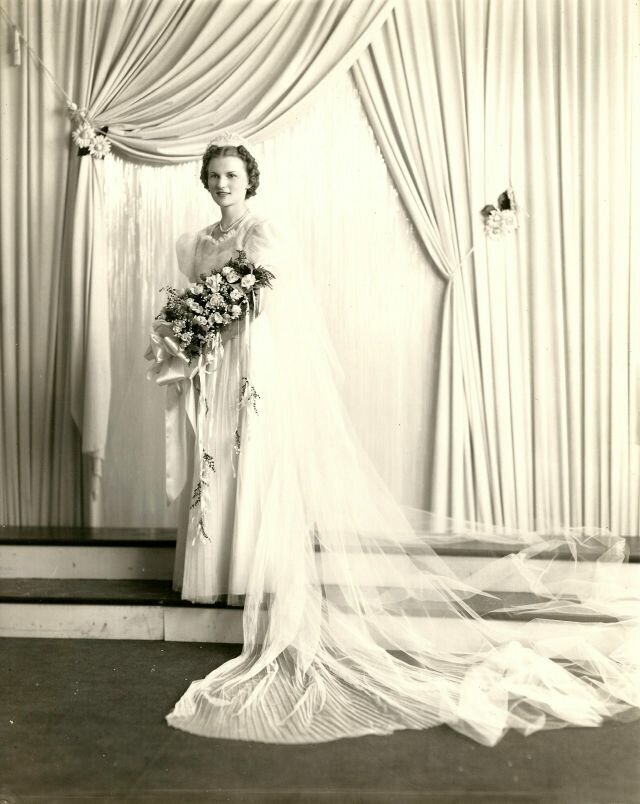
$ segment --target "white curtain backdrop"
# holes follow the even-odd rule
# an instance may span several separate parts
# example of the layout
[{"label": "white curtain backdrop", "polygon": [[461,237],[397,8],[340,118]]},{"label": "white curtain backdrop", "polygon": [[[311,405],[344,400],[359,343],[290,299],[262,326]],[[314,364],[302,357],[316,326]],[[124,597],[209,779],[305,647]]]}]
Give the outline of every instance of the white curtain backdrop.
[{"label": "white curtain backdrop", "polygon": [[[200,155],[209,136],[217,129],[235,125],[245,133],[275,131],[301,105],[307,103],[327,76],[346,71],[389,12],[392,0],[316,0],[300,3],[283,0],[202,0],[198,2],[118,0],[3,0],[1,29],[6,44],[0,53],[2,112],[11,149],[4,152],[7,163],[29,160],[34,165],[53,158],[60,161],[39,187],[40,171],[31,171],[28,194],[20,174],[8,167],[3,192],[3,238],[6,242],[5,303],[12,304],[15,288],[33,277],[37,283],[41,264],[30,261],[20,274],[21,263],[29,249],[37,253],[43,226],[52,228],[61,248],[42,257],[53,269],[51,291],[61,304],[47,332],[33,318],[28,295],[22,295],[19,318],[7,315],[4,361],[9,387],[0,389],[8,411],[6,489],[2,502],[8,521],[17,524],[58,521],[102,524],[101,486],[111,393],[111,379],[107,265],[103,207],[103,161],[77,157],[66,115],[67,103],[86,110],[87,119],[96,127],[107,126],[113,145],[132,158],[155,163],[176,163]],[[52,458],[42,455],[45,471],[33,467],[34,452],[66,440],[59,453],[66,456],[78,446],[68,431],[67,410],[81,433],[81,451],[90,458],[88,482],[83,482],[79,456],[66,459],[64,480],[51,474]],[[18,363],[29,369],[21,375],[47,387],[43,413],[32,421],[27,381],[18,379]],[[30,329],[39,330],[33,341],[45,344],[37,359],[27,355]],[[13,381],[22,387],[21,407],[10,386]],[[34,376],[31,369],[46,359],[48,368]],[[32,49],[16,40],[18,29]],[[22,65],[12,64],[16,51],[22,55]],[[44,59],[49,75],[35,58]]]},{"label": "white curtain backdrop", "polygon": [[[264,171],[264,186],[255,203],[293,214],[349,376],[347,399],[366,446],[402,501],[530,527],[551,523],[606,526],[623,533],[639,533],[640,439],[640,328],[634,305],[640,291],[639,130],[639,6],[629,0],[401,0],[382,33],[360,59],[359,89],[377,93],[366,108],[404,206],[393,191],[361,112],[343,83],[328,102],[320,91],[284,125],[290,109],[285,97],[272,99],[274,135],[255,149]],[[23,51],[22,67],[11,66],[13,36],[3,23],[0,80],[1,187],[0,522],[11,524],[79,524],[87,521],[80,437],[71,416],[70,357],[87,346],[83,338],[70,339],[69,259],[64,246],[64,209],[73,207],[79,165],[69,144],[69,126],[59,94]],[[141,442],[146,472],[162,471],[161,403],[145,383],[140,344],[135,342],[161,300],[154,287],[176,279],[172,244],[176,234],[211,220],[211,206],[188,165],[155,169],[115,163],[105,166],[108,226],[116,246],[108,280],[113,303],[76,253],[74,322],[88,322],[115,362],[104,521],[128,525],[170,522],[157,476],[132,494],[120,457],[128,444]],[[88,98],[100,114],[117,109],[146,114],[132,87],[120,93],[99,54],[121,54],[110,25],[109,8],[125,13],[125,0],[78,4],[69,0],[2,0],[59,81],[81,102]],[[421,199],[455,257],[476,246],[447,287],[439,269],[418,252],[408,233],[403,206],[425,242],[395,163],[404,131],[403,158],[430,189]],[[511,242],[486,244],[478,213],[510,180],[524,209],[520,232]],[[339,77],[352,39],[364,47],[366,22],[335,38],[326,67]],[[150,51],[149,72],[138,76],[141,99],[155,87],[155,69],[162,69],[162,36]],[[74,389],[100,405],[102,385],[75,371]],[[131,147],[155,149],[153,114]],[[322,70],[311,47],[305,73],[311,87],[320,82]],[[369,19],[379,20],[392,4],[373,2]],[[172,15],[169,0],[159,4],[182,33],[185,20]],[[123,141],[130,135],[123,115],[113,133]],[[364,285],[359,271],[378,266]],[[126,419],[139,422],[133,442]],[[105,312],[116,330],[100,329]],[[156,98],[168,115],[164,88]],[[91,247],[92,228],[78,247]],[[403,314],[393,318],[389,295]],[[352,283],[346,298],[338,281]],[[303,140],[319,146],[304,153]],[[230,5],[213,3],[223,16]],[[100,50],[98,32],[110,47]]]},{"label": "white curtain backdrop", "polygon": [[[14,37],[4,22],[0,21],[0,305],[0,524],[80,524],[82,520],[83,472],[80,437],[71,415],[70,402],[65,381],[68,363],[67,344],[56,344],[68,307],[62,288],[65,265],[61,257],[64,211],[70,157],[75,158],[68,148],[69,124],[54,86],[23,52],[21,66],[12,65]],[[63,9],[50,16],[37,14],[32,4],[1,0],[4,7],[22,27],[54,74],[66,77],[71,51],[60,47],[55,37],[46,35],[58,25],[60,30],[67,30],[68,18]]]},{"label": "white curtain backdrop", "polygon": [[[399,3],[353,69],[361,96],[390,170],[426,250],[435,257],[439,271],[450,281],[444,306],[432,500],[433,510],[463,518],[539,530],[582,525],[610,528],[617,533],[639,532],[636,375],[637,299],[629,291],[637,285],[637,203],[639,130],[631,112],[638,100],[638,4],[627,0],[446,0]],[[486,241],[480,211],[511,184],[521,208],[519,232],[501,241]]]},{"label": "white curtain backdrop", "polygon": [[[374,462],[401,502],[423,508],[431,466],[436,356],[444,284],[427,261],[412,232],[348,74],[343,73],[318,92],[315,104],[302,112],[293,124],[252,148],[261,169],[261,185],[251,207],[284,222],[300,243],[300,269],[312,273],[348,380],[343,390],[354,422]],[[183,285],[186,280],[176,269],[173,244],[180,233],[198,228],[217,220],[217,209],[199,182],[199,162],[160,168],[136,165],[114,159],[105,164],[106,213],[108,224],[113,384],[104,478],[104,524],[114,526],[174,526],[175,506],[166,510],[164,486],[164,392],[144,378],[148,363],[142,357],[147,344],[149,324],[165,297],[157,289],[168,283]]]}]

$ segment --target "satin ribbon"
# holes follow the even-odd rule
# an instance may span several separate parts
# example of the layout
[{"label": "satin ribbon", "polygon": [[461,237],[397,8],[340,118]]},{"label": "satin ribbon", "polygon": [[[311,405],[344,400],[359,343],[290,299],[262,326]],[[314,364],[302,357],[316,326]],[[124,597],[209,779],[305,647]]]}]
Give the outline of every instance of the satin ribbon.
[{"label": "satin ribbon", "polygon": [[196,435],[198,431],[198,418],[199,394],[194,384],[194,378],[199,375],[202,389],[203,374],[209,373],[209,365],[223,355],[223,347],[219,339],[213,352],[189,363],[188,359],[181,351],[175,338],[171,325],[163,321],[157,321],[153,323],[148,346],[144,358],[153,362],[146,375],[149,380],[154,381],[160,386],[166,386],[165,425],[166,459],[166,494],[168,503],[173,502],[182,492],[188,476],[187,421]]}]

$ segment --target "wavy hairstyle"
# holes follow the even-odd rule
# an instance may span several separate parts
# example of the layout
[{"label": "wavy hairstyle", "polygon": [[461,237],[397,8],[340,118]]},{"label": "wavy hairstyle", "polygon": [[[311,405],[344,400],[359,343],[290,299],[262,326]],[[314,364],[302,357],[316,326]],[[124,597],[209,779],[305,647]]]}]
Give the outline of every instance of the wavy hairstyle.
[{"label": "wavy hairstyle", "polygon": [[208,190],[208,167],[209,161],[213,158],[223,156],[235,156],[241,159],[245,165],[249,182],[245,197],[248,198],[256,195],[260,174],[257,162],[255,159],[243,145],[231,146],[210,145],[203,154],[200,178],[204,187]]}]

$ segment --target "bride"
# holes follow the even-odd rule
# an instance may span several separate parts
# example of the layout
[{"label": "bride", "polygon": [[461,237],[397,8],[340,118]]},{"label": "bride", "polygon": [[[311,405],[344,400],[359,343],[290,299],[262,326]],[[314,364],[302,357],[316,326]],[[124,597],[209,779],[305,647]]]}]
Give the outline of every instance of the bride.
[{"label": "bride", "polygon": [[[243,604],[244,643],[241,655],[192,682],[166,719],[169,725],[198,735],[283,743],[306,743],[446,724],[484,744],[493,746],[511,727],[525,733],[567,725],[596,726],[608,718],[631,718],[639,714],[638,659],[628,635],[634,635],[636,600],[627,600],[614,575],[624,557],[624,541],[604,532],[568,529],[563,535],[506,531],[485,524],[457,521],[400,505],[383,482],[356,436],[341,397],[343,373],[305,267],[274,222],[254,214],[246,203],[259,186],[259,171],[246,140],[225,134],[206,147],[200,178],[220,210],[220,220],[198,232],[182,235],[177,244],[179,267],[191,283],[220,270],[242,249],[250,261],[268,268],[276,277],[244,320],[231,322],[210,360],[187,363],[180,351],[179,335],[161,321],[154,322],[147,357],[154,362],[148,376],[167,387],[167,469],[176,494],[188,478],[173,585],[189,601]],[[479,572],[460,578],[433,547],[462,539],[519,542],[518,549],[501,559],[488,559]],[[570,625],[552,637],[538,637],[537,623],[568,614],[603,615],[611,621],[601,642],[585,641]],[[492,583],[507,577],[525,592],[512,607],[491,593]],[[555,556],[568,548],[574,560],[563,560],[562,581],[550,569]],[[509,614],[526,615],[527,622],[509,623]],[[594,571],[585,575],[583,557]]]}]

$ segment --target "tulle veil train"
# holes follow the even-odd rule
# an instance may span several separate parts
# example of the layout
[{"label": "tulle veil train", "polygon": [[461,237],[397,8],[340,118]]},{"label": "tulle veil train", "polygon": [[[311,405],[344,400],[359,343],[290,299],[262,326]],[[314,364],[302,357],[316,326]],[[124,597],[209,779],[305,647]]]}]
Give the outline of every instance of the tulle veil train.
[{"label": "tulle veil train", "polygon": [[[259,395],[259,408],[251,427],[252,449],[260,451],[262,476],[255,481],[261,511],[243,613],[244,644],[240,655],[191,684],[166,718],[170,726],[199,735],[280,743],[309,743],[446,724],[483,744],[494,745],[509,728],[529,733],[566,725],[597,726],[606,719],[638,716],[638,596],[623,583],[626,551],[625,540],[601,529],[574,528],[522,531],[457,520],[396,502],[361,445],[340,396],[345,377],[312,286],[287,237],[274,227],[269,247],[259,258],[275,275],[274,290],[266,292],[262,314],[244,324],[252,335],[248,352],[249,378]],[[498,558],[485,557],[476,570],[459,574],[441,549],[461,541],[503,543],[513,548]],[[541,631],[537,626],[576,617],[598,619],[598,640],[586,639],[580,625]],[[519,589],[515,602],[507,603],[492,593],[501,583]],[[239,479],[244,475],[240,452]]]}]

